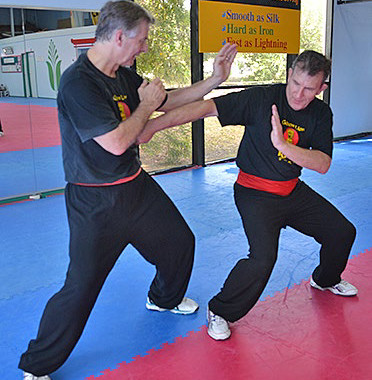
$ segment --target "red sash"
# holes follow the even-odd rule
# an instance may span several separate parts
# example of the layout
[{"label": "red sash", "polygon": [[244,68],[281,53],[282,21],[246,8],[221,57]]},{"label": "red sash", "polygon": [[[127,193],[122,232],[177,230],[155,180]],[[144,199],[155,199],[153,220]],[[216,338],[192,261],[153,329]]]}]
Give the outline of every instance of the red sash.
[{"label": "red sash", "polygon": [[77,185],[94,187],[107,186],[109,186],[121,184],[132,181],[133,180],[141,173],[142,168],[140,167],[138,171],[133,175],[128,177],[125,177],[116,181],[111,183],[94,184],[78,183],[74,183]]},{"label": "red sash", "polygon": [[237,183],[245,187],[267,192],[278,195],[285,196],[289,195],[293,190],[298,182],[298,177],[287,181],[275,181],[263,178],[248,174],[240,170],[237,180]]}]

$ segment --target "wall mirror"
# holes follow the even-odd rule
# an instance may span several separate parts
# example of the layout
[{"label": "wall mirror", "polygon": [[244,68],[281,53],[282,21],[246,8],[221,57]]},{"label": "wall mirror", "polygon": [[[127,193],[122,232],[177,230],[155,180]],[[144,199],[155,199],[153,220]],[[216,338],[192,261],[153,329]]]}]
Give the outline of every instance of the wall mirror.
[{"label": "wall mirror", "polygon": [[20,197],[63,188],[65,184],[63,172],[59,130],[57,117],[56,98],[61,74],[77,57],[81,52],[92,46],[97,12],[36,9],[10,8],[0,8],[0,52],[1,56],[0,75],[0,199]]}]

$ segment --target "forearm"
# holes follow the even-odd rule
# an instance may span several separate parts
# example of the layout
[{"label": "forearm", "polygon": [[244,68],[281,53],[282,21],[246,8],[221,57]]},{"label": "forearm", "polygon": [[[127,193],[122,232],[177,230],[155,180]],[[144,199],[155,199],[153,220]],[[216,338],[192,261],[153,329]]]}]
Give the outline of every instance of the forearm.
[{"label": "forearm", "polygon": [[272,123],[271,140],[273,145],[279,152],[281,154],[298,165],[305,168],[316,171],[324,175],[329,169],[331,162],[331,157],[322,151],[303,148],[293,144],[284,139],[282,127],[276,105],[272,105],[272,110],[271,125]]},{"label": "forearm", "polygon": [[203,100],[187,104],[170,111],[158,117],[148,121],[145,128],[137,140],[139,144],[148,142],[156,132],[193,121],[210,116],[217,116],[218,114],[214,101],[210,99],[211,100]]},{"label": "forearm", "polygon": [[97,137],[94,140],[106,150],[115,155],[121,155],[132,145],[136,142],[138,137],[142,132],[150,116],[162,103],[166,95],[164,87],[161,81],[157,78],[150,83],[144,80],[137,90],[139,96],[140,102],[134,112],[117,126],[115,129],[107,133]]},{"label": "forearm", "polygon": [[305,168],[324,174],[328,171],[331,163],[331,158],[327,154],[317,150],[308,149],[302,148],[285,141],[279,148],[278,150],[289,159],[298,165]]},{"label": "forearm", "polygon": [[94,140],[106,150],[115,155],[122,155],[130,146],[136,142],[138,137],[142,132],[147,122],[153,111],[152,107],[140,103],[140,104],[130,117],[120,123],[117,128],[103,135],[96,137]]},{"label": "forearm", "polygon": [[221,79],[212,76],[196,83],[191,86],[171,91],[168,92],[168,99],[164,106],[161,109],[162,111],[167,112],[183,105],[200,100],[207,94],[221,84]]},{"label": "forearm", "polygon": [[154,133],[164,129],[170,128],[175,126],[180,125],[210,116],[215,116],[215,112],[213,112],[215,108],[213,100],[201,100],[196,102],[195,102],[184,105],[166,113],[159,117],[148,121],[153,123],[152,130]]}]

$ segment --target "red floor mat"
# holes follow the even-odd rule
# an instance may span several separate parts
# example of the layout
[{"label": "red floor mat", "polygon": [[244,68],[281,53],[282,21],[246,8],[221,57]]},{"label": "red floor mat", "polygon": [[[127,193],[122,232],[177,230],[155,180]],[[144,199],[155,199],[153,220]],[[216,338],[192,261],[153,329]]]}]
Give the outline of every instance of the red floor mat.
[{"label": "red floor mat", "polygon": [[151,350],[147,356],[134,358],[131,363],[122,363],[115,369],[104,371],[100,377],[89,376],[88,380],[158,379],[203,380],[237,380],[241,379],[254,380],[370,380],[372,376],[372,304],[371,300],[372,288],[372,247],[350,261],[343,277],[360,288],[357,297],[346,298],[312,289],[307,281],[286,291],[257,304],[253,310],[244,318],[232,325],[232,338],[223,342],[216,342],[207,336],[205,325],[200,331],[192,332],[185,338],[177,338],[174,344],[165,344],[160,350]]},{"label": "red floor mat", "polygon": [[54,146],[61,144],[57,113],[56,107],[48,107],[36,105],[23,105],[8,103],[0,103],[0,118],[2,125],[4,135],[0,140],[0,153],[36,148]]}]

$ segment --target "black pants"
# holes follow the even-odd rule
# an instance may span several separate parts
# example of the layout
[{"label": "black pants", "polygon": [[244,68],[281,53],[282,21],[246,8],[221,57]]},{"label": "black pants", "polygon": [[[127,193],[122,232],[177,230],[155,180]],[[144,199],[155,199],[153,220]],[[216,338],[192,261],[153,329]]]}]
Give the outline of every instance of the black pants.
[{"label": "black pants", "polygon": [[320,263],[315,269],[312,275],[316,283],[323,287],[335,285],[341,280],[341,274],[345,268],[356,233],[355,227],[331,204],[303,182],[300,182],[289,196],[284,197],[243,187],[238,184],[234,185],[235,202],[242,219],[244,228],[250,247],[250,252],[247,258],[239,260],[228,276],[221,290],[209,303],[209,309],[232,323],[241,318],[255,305],[263,291],[270,277],[277,258],[279,234],[283,227],[289,226],[305,234],[313,237],[321,245],[320,254]]},{"label": "black pants", "polygon": [[70,230],[70,261],[64,287],[48,301],[41,320],[36,340],[31,340],[27,351],[21,357],[19,368],[38,376],[49,374],[61,366],[71,353],[82,333],[88,318],[106,278],[123,250],[128,244],[132,244],[148,262],[156,266],[156,275],[150,287],[148,295],[157,305],[166,308],[173,308],[181,302],[186,291],[191,274],[194,256],[195,239],[193,234],[176,207],[155,181],[144,171],[134,180],[124,184],[106,187],[87,187],[68,184],[66,188],[66,204]]}]

